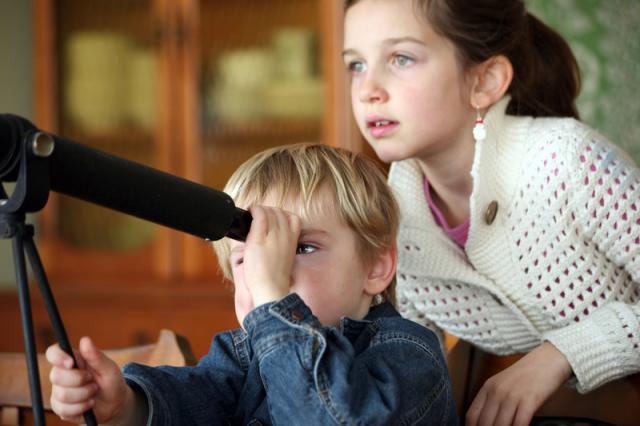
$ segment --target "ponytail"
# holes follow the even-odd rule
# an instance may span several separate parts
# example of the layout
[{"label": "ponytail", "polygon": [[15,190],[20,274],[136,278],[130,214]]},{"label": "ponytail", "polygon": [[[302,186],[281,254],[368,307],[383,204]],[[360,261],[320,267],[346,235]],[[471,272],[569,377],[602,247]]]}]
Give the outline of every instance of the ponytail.
[{"label": "ponytail", "polygon": [[567,42],[556,32],[534,16],[526,13],[527,28],[521,44],[509,58],[513,64],[514,72],[514,77],[508,91],[512,98],[507,108],[507,113],[515,115],[550,116],[562,116],[580,118],[574,101],[579,94],[581,82],[578,64]]}]

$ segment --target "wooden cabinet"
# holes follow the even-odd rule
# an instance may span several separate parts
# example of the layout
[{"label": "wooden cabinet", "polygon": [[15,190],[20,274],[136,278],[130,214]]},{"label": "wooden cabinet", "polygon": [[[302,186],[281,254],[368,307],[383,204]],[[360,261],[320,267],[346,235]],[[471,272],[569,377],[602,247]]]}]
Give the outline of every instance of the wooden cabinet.
[{"label": "wooden cabinet", "polygon": [[[302,141],[317,141],[360,149],[359,142],[350,142],[353,131],[341,56],[342,1],[327,0],[33,0],[35,123],[38,127],[80,143],[221,189],[232,171],[249,156],[269,146]],[[207,340],[192,342],[196,348],[206,348],[211,332],[236,323],[228,284],[223,283],[210,245],[194,237],[144,222],[88,203],[53,193],[39,218],[38,244],[54,295],[61,299],[61,312],[75,339],[80,334],[95,334],[109,346],[138,344],[155,337],[160,327],[171,328],[193,341],[196,329],[206,329]],[[207,313],[202,301],[226,301]],[[37,322],[47,323],[43,312],[36,311]]]}]

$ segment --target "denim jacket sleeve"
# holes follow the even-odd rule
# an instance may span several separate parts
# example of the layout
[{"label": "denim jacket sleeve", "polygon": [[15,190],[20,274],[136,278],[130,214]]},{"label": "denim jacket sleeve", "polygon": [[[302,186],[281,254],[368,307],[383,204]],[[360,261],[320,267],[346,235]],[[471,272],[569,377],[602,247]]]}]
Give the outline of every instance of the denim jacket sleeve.
[{"label": "denim jacket sleeve", "polygon": [[[243,321],[255,354],[259,361],[260,374],[266,388],[270,414],[274,424],[298,424],[302,421],[308,424],[372,425],[457,424],[448,371],[436,337],[430,330],[397,316],[374,321],[353,343],[336,328],[322,326],[301,299],[294,293],[279,301],[263,305],[253,310]],[[363,345],[358,345],[358,339],[368,341]]]},{"label": "denim jacket sleeve", "polygon": [[201,425],[226,424],[236,409],[239,394],[244,383],[246,373],[236,361],[233,344],[229,336],[234,334],[230,332],[215,337],[208,354],[200,360],[196,366],[182,367],[174,367],[166,366],[152,367],[136,364],[128,364],[123,369],[125,379],[132,388],[146,398],[149,413],[147,425]]}]

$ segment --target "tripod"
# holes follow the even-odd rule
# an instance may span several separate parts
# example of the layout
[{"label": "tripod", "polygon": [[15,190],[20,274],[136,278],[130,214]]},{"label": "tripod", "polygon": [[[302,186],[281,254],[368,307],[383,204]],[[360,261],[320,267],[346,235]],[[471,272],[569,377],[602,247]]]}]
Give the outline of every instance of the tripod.
[{"label": "tripod", "polygon": [[[47,159],[54,150],[54,140],[50,135],[40,132],[28,132],[19,147],[20,154],[15,157],[20,164],[16,186],[10,198],[0,183],[0,238],[12,240],[13,253],[20,308],[22,330],[29,377],[30,392],[35,425],[45,425],[44,414],[33,327],[33,322],[26,266],[25,251],[29,261],[47,310],[57,340],[64,351],[73,357],[73,352],[51,290],[39,255],[34,240],[34,226],[25,223],[26,213],[37,211],[44,207],[48,198],[49,186],[49,167]],[[87,425],[97,425],[93,411],[89,410],[83,415]],[[78,367],[74,356],[74,368]]]}]

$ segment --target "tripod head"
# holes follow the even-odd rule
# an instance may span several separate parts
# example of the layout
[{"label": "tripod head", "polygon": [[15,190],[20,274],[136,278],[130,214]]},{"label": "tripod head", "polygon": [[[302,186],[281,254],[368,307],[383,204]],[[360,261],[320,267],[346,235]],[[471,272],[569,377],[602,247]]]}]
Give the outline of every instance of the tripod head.
[{"label": "tripod head", "polygon": [[48,157],[53,153],[54,145],[54,140],[49,134],[41,132],[29,121],[18,116],[6,114],[1,116],[0,123],[0,183],[16,181],[16,186],[10,198],[5,191],[4,187],[0,184],[0,213],[24,213],[40,211],[47,203],[50,186],[49,177],[50,171]]}]

